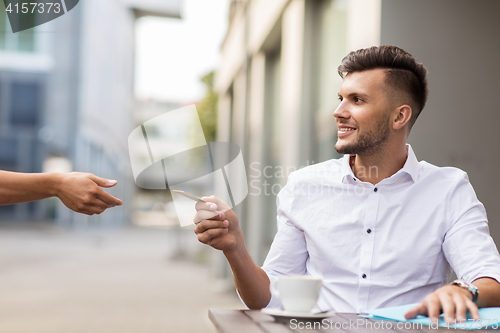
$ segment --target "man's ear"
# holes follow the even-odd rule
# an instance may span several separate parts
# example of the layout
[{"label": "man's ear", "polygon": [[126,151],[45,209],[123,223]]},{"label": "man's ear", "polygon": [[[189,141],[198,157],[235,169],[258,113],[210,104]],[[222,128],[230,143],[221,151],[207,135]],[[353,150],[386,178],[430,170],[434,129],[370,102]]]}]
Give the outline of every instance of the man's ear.
[{"label": "man's ear", "polygon": [[412,114],[412,110],[410,106],[405,104],[400,106],[395,110],[396,116],[394,119],[393,124],[393,128],[394,130],[398,130],[402,128],[410,121]]}]

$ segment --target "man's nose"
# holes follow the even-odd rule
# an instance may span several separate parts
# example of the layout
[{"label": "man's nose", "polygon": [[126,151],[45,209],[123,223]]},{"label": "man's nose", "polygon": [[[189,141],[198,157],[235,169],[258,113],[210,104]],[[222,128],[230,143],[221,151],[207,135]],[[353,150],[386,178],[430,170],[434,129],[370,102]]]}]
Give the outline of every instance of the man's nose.
[{"label": "man's nose", "polygon": [[336,119],[343,118],[345,119],[350,117],[350,114],[345,104],[344,103],[342,100],[336,109],[333,113],[333,114]]}]

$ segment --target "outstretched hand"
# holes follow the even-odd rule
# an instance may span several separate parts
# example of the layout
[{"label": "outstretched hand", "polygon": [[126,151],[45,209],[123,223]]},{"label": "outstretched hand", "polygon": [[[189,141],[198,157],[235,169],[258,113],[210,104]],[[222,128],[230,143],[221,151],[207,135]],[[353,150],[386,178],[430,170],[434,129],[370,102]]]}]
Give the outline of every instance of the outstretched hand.
[{"label": "outstretched hand", "polygon": [[58,183],[56,196],[69,208],[76,212],[88,215],[99,214],[110,208],[124,204],[121,200],[112,196],[104,191],[101,187],[108,188],[115,186],[118,181],[101,178],[89,173],[72,172],[67,174],[62,174]]}]

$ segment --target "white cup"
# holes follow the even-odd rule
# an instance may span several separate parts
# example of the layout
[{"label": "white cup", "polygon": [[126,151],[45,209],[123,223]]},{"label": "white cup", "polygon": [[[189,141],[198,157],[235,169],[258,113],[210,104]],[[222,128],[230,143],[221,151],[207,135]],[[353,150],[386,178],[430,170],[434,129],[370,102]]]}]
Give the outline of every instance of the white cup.
[{"label": "white cup", "polygon": [[283,275],[272,281],[270,288],[272,294],[280,299],[286,311],[293,312],[310,312],[316,303],[322,286],[322,282],[321,278],[311,276],[299,275]]}]

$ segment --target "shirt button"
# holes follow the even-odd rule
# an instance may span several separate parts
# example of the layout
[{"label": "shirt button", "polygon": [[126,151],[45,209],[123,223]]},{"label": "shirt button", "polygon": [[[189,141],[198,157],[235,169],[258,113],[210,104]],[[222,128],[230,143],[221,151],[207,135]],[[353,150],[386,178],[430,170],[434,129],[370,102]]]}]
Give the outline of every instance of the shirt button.
[{"label": "shirt button", "polygon": [[377,192],[378,190],[378,188],[374,188],[374,192]]},{"label": "shirt button", "polygon": [[371,233],[371,229],[367,229],[367,232],[368,234]]},{"label": "shirt button", "polygon": [[363,274],[362,277],[364,279],[366,279],[367,275],[365,274]]}]

